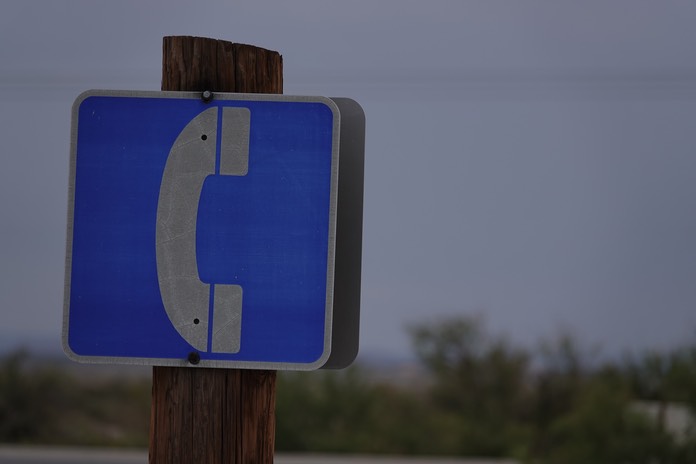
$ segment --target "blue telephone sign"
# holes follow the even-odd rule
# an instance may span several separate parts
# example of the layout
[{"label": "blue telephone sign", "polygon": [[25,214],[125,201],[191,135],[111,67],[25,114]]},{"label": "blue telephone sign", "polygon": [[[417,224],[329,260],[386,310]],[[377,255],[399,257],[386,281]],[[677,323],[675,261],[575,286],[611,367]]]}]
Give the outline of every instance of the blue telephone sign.
[{"label": "blue telephone sign", "polygon": [[73,110],[63,346],[69,357],[78,361],[187,366],[280,369],[314,369],[322,367],[346,367],[356,356],[358,340],[364,134],[364,113],[353,100],[272,95],[215,94],[213,101],[204,101],[198,92],[161,92],[88,91],[76,99]]}]

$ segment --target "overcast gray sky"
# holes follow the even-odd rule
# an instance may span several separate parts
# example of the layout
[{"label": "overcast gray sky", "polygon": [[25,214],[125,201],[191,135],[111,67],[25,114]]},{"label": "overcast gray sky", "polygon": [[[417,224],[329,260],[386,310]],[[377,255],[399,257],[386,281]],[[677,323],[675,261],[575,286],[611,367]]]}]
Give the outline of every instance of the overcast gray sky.
[{"label": "overcast gray sky", "polygon": [[285,61],[285,94],[348,96],[360,102],[367,114],[367,130],[361,347],[364,353],[402,356],[411,352],[404,326],[452,314],[484,314],[491,330],[528,345],[562,328],[608,350],[663,347],[695,339],[696,315],[696,3],[688,1],[353,0],[344,2],[318,0],[233,2],[147,1],[5,1],[0,8],[0,129],[2,165],[0,172],[0,338],[39,337],[58,342],[61,329],[71,104],[79,93],[90,88],[159,90],[162,36],[195,35],[253,44],[280,51]]}]

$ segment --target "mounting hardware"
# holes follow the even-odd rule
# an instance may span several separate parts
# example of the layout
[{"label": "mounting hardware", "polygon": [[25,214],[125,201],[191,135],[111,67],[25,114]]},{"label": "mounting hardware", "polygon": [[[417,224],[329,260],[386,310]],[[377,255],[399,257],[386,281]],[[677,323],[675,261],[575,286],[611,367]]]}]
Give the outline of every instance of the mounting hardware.
[{"label": "mounting hardware", "polygon": [[187,359],[190,364],[195,365],[199,364],[200,360],[201,360],[200,355],[199,353],[194,351],[194,352],[189,353],[188,357]]}]

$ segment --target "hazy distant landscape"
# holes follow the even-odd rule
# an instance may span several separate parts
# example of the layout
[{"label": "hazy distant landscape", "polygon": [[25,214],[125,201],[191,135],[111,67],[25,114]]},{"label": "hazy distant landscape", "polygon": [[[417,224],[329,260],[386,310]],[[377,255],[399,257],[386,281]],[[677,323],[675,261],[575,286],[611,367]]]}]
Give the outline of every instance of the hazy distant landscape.
[{"label": "hazy distant landscape", "polygon": [[[515,346],[504,337],[490,331],[482,318],[462,317],[412,326],[413,361],[365,360],[343,371],[281,372],[278,377],[276,447],[279,453],[311,453],[418,456],[482,457],[540,463],[693,463],[696,457],[696,343],[663,352],[624,353],[623,357],[599,357],[596,350],[567,334],[555,334],[532,349]],[[0,356],[0,444],[147,448],[150,407],[151,367],[79,365],[51,352],[11,351]]]}]

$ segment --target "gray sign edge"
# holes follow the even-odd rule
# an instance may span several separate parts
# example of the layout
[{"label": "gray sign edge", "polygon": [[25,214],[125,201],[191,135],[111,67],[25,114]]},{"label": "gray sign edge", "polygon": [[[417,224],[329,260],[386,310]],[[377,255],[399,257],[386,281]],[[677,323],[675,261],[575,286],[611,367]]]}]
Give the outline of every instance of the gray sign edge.
[{"label": "gray sign edge", "polygon": [[333,313],[332,346],[331,355],[322,368],[331,369],[341,369],[350,365],[356,359],[359,348],[363,217],[365,132],[366,119],[363,109],[356,101],[348,98],[330,97],[338,107],[341,115],[337,218]]}]

